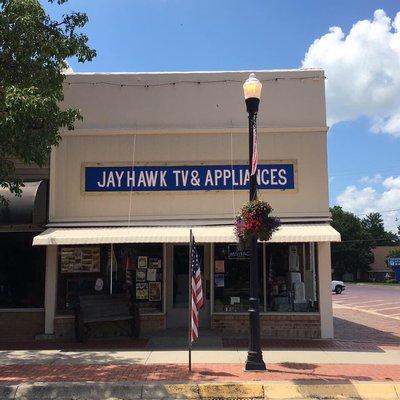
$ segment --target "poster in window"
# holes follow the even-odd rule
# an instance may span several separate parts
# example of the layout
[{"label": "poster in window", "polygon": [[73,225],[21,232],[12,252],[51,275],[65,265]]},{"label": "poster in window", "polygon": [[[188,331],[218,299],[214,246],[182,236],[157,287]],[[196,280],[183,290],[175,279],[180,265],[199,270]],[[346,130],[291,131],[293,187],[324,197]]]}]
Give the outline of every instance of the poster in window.
[{"label": "poster in window", "polygon": [[146,256],[139,256],[138,259],[138,268],[147,268],[148,264],[148,257]]},{"label": "poster in window", "polygon": [[149,301],[161,301],[161,282],[150,282],[149,285]]},{"label": "poster in window", "polygon": [[148,300],[148,283],[136,283],[136,299],[139,300]]},{"label": "poster in window", "polygon": [[147,271],[147,281],[156,281],[157,274],[157,270],[153,268],[148,268]]},{"label": "poster in window", "polygon": [[225,261],[223,260],[215,260],[215,273],[224,273],[225,271]]},{"label": "poster in window", "polygon": [[161,259],[157,258],[149,258],[149,268],[161,268]]},{"label": "poster in window", "polygon": [[60,253],[61,263],[61,273],[87,273],[100,272],[100,247],[62,247]]},{"label": "poster in window", "polygon": [[222,287],[226,286],[224,284],[224,276],[225,278],[224,274],[216,274],[214,275],[215,285],[217,287]]},{"label": "poster in window", "polygon": [[144,270],[137,269],[136,272],[136,282],[145,282],[146,280],[146,271]]}]

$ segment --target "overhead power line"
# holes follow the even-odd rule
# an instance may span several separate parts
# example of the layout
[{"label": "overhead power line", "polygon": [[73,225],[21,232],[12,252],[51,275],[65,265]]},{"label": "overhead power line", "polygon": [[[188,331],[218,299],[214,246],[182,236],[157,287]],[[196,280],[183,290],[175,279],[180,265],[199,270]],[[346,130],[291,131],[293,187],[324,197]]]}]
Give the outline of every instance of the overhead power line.
[{"label": "overhead power line", "polygon": [[376,239],[358,239],[346,240],[342,240],[339,242],[336,243],[342,243],[359,242],[384,242],[382,241],[391,242],[389,241],[393,242],[393,245],[396,245],[396,239],[391,240],[387,238],[380,238]]},{"label": "overhead power line", "polygon": [[[130,87],[139,87],[146,88],[159,87],[170,86],[172,87],[177,85],[186,84],[204,85],[205,84],[228,83],[232,83],[243,84],[243,80],[225,79],[219,80],[211,80],[207,81],[195,80],[183,80],[170,82],[154,83],[134,83],[132,84],[124,82],[100,81],[78,81],[76,82],[67,80],[65,83],[70,86],[71,85],[88,85],[97,86],[101,85],[103,86]],[[326,77],[312,76],[310,77],[279,77],[264,79],[259,80],[262,82],[271,82],[286,81],[295,80],[304,81],[309,80],[318,81],[326,79]]]}]

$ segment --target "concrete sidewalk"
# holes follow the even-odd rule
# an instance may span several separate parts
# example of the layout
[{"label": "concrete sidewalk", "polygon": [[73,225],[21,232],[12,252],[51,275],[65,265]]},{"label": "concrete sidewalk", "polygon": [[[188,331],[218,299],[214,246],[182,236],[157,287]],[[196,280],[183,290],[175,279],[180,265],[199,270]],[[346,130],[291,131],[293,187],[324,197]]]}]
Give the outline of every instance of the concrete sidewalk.
[{"label": "concrete sidewalk", "polygon": [[[93,365],[108,364],[118,365],[123,364],[185,364],[188,360],[188,352],[184,350],[109,350],[95,351],[83,350],[79,351],[75,350],[2,350],[0,354],[0,365],[66,365],[89,364]],[[400,363],[400,348],[392,347],[388,349],[383,348],[379,351],[339,351],[302,349],[280,350],[264,350],[263,355],[266,362],[274,364],[289,363],[332,364],[396,365]],[[192,357],[193,363],[244,364],[248,351],[236,349],[237,350],[192,350]]]},{"label": "concrete sidewalk", "polygon": [[366,342],[338,341],[313,341],[269,342],[269,348],[264,350],[264,359],[267,363],[268,370],[263,372],[246,372],[242,369],[248,352],[241,347],[234,347],[238,342],[233,339],[225,343],[229,348],[214,345],[212,349],[198,348],[192,352],[193,367],[190,373],[187,366],[188,355],[186,350],[150,348],[135,349],[135,342],[118,342],[94,342],[80,348],[74,343],[44,343],[41,350],[38,343],[24,348],[21,344],[4,344],[0,353],[0,399],[30,400],[45,399],[106,399],[110,398],[133,399],[299,399],[313,398],[336,399],[340,398],[377,400],[400,399],[400,345],[391,343],[381,344]]}]

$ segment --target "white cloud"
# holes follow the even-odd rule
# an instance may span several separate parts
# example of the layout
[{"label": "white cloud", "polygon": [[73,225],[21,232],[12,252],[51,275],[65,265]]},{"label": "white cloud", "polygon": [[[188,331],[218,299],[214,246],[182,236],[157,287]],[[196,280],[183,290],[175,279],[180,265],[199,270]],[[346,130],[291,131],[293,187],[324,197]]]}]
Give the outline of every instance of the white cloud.
[{"label": "white cloud", "polygon": [[326,86],[328,121],[330,125],[342,121],[353,120],[361,116],[368,116],[371,121],[371,130],[375,132],[383,132],[400,137],[400,11],[392,21],[383,10],[376,10],[372,21],[364,20],[356,22],[347,35],[338,27],[331,27],[328,33],[315,40],[308,50],[302,63],[303,68],[319,67],[324,69],[327,77]]},{"label": "white cloud", "polygon": [[400,176],[399,176],[395,178],[392,176],[387,178],[383,181],[383,185],[385,188],[392,189],[400,189]]},{"label": "white cloud", "polygon": [[400,176],[395,177],[391,176],[383,180],[377,189],[370,187],[358,188],[354,185],[348,186],[341,194],[337,196],[337,203],[346,210],[354,213],[362,217],[371,212],[381,212],[385,225],[386,229],[397,232],[397,226],[400,225]]},{"label": "white cloud", "polygon": [[371,204],[375,202],[376,198],[376,192],[374,188],[368,187],[359,190],[356,186],[347,186],[343,193],[337,196],[337,200],[338,204],[342,206],[346,210],[351,211],[357,213],[363,212],[368,209]]},{"label": "white cloud", "polygon": [[62,71],[65,75],[69,75],[74,74],[74,72],[71,66],[67,63],[67,68]]},{"label": "white cloud", "polygon": [[378,173],[371,177],[369,176],[365,176],[360,179],[359,182],[365,185],[370,185],[382,183],[383,179],[382,175]]}]

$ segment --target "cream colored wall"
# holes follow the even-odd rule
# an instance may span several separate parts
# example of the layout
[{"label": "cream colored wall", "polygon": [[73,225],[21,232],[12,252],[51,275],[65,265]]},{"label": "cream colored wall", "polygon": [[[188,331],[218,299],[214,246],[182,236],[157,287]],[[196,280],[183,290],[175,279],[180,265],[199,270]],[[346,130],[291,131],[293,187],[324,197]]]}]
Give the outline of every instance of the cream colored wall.
[{"label": "cream colored wall", "polygon": [[[203,129],[247,127],[247,120],[244,105],[242,83],[249,77],[249,72],[210,72],[206,73],[185,73],[79,74],[67,75],[65,87],[65,104],[80,108],[84,116],[84,121],[76,124],[76,129],[89,129],[112,130],[121,129],[138,130],[142,129],[149,130]],[[320,70],[293,70],[289,71],[256,71],[257,77],[264,82],[258,123],[260,127],[326,127],[324,84],[324,73]]]},{"label": "cream colored wall", "polygon": [[[247,191],[173,192],[124,193],[82,194],[81,171],[83,162],[124,162],[129,166],[132,159],[133,135],[116,135],[112,136],[76,136],[65,138],[55,154],[55,169],[53,179],[51,221],[102,221],[106,220],[126,221],[130,214],[132,220],[143,217],[156,219],[169,218],[198,218],[202,217],[223,218],[233,218],[233,203],[236,211],[247,199]],[[297,191],[260,191],[261,198],[268,200],[280,217],[307,216],[328,216],[328,207],[325,146],[326,133],[311,132],[313,133],[299,133],[259,134],[259,160],[297,160]],[[203,163],[210,164],[222,162],[230,165],[231,134],[164,134],[160,135],[136,135],[135,164],[147,163],[152,164],[161,162],[165,164],[176,165],[191,163]],[[247,135],[243,134],[232,134],[234,160],[246,162],[247,146]]]},{"label": "cream colored wall", "polygon": [[[221,218],[229,221],[247,199],[247,191],[171,192],[82,194],[81,169],[83,163],[119,163],[126,166],[131,163],[155,165],[160,164],[171,165],[224,163],[229,165],[232,159],[238,163],[248,163],[248,145],[247,120],[241,86],[235,83],[179,84],[175,87],[163,86],[154,88],[74,85],[66,87],[66,102],[79,106],[86,120],[72,133],[65,133],[61,144],[52,154],[50,209],[50,222],[122,222],[140,220]],[[296,79],[281,81],[265,82],[258,123],[260,163],[280,159],[297,161],[297,191],[261,191],[260,196],[271,203],[277,214],[282,217],[329,217],[328,202],[324,84],[322,71],[275,71],[256,73],[261,80],[277,76]],[[78,82],[103,81],[132,83],[141,81],[151,84],[183,80],[212,81],[217,78],[243,81],[249,73],[203,74],[73,75],[67,79]],[[312,76],[317,79],[299,80]]]}]

